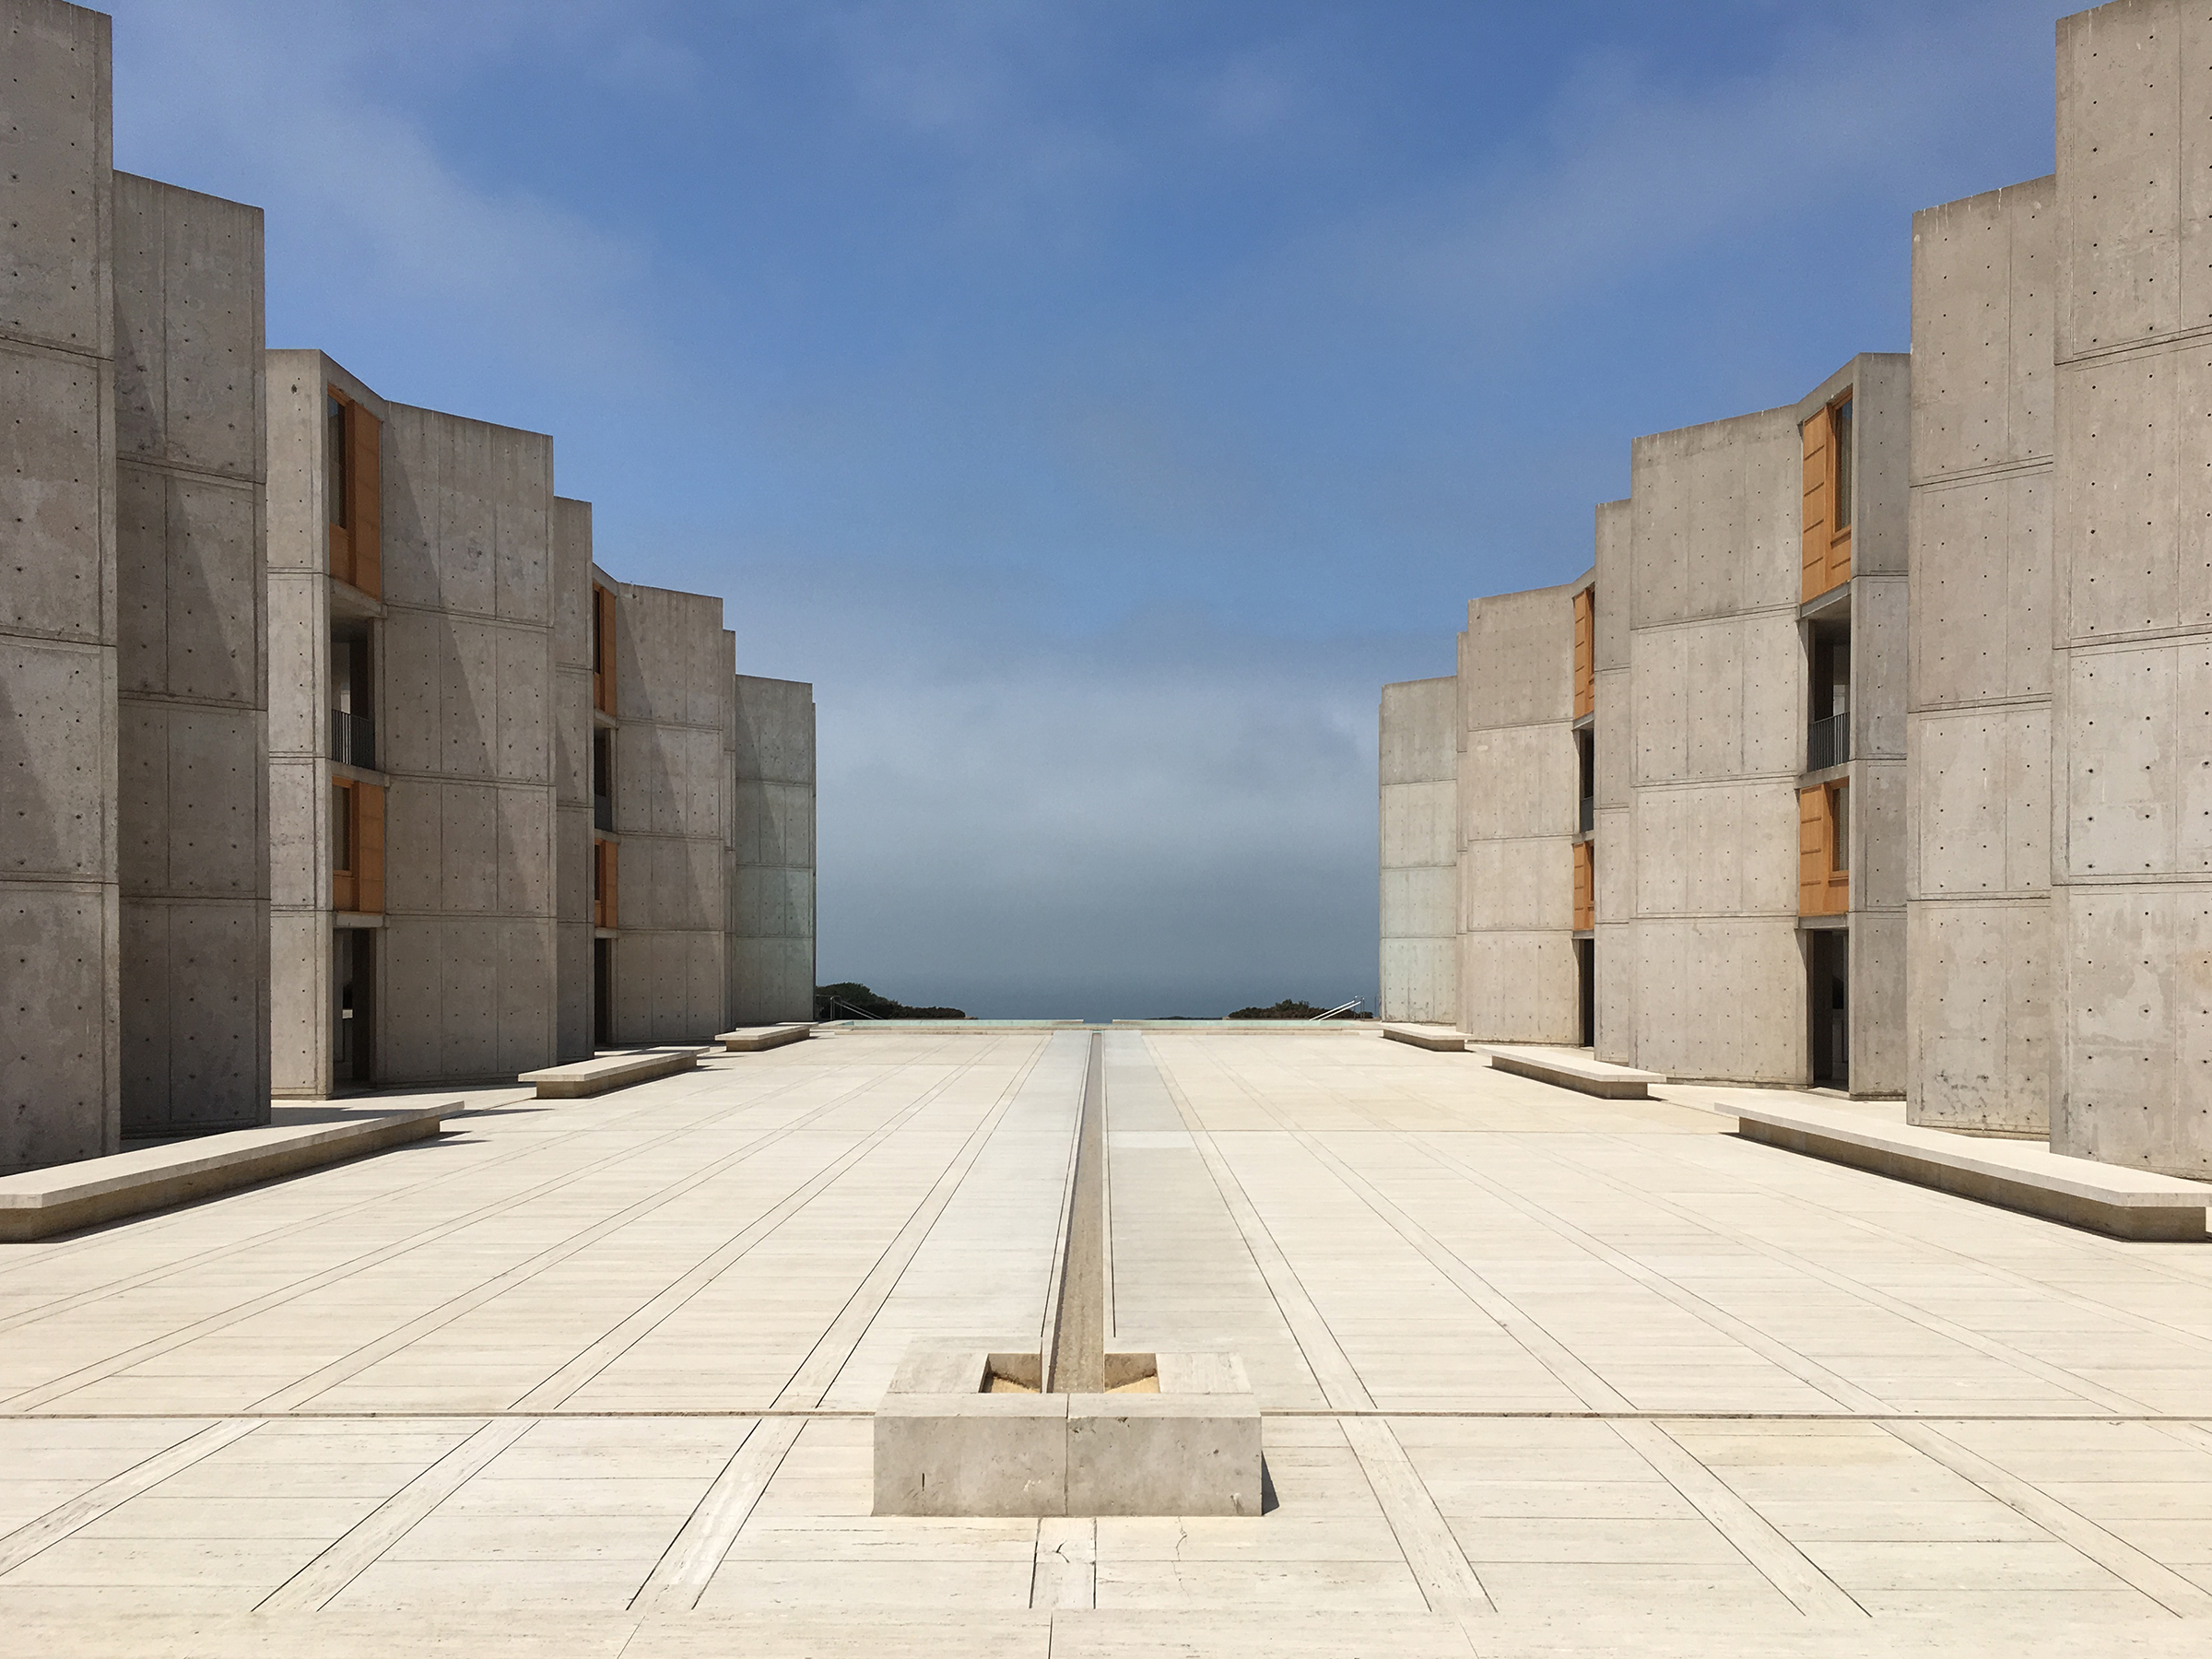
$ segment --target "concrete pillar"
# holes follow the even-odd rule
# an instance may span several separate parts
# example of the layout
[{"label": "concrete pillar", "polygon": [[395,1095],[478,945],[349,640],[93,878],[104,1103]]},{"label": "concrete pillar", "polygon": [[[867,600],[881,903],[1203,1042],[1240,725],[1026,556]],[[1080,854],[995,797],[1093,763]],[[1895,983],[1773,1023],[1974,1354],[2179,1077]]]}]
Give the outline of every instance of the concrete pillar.
[{"label": "concrete pillar", "polygon": [[1804,672],[1797,620],[1800,579],[1801,441],[1793,408],[1783,408],[1638,439],[1632,447],[1629,576],[1629,689],[1635,1064],[1677,1077],[1793,1085],[1807,1080],[1806,981],[1797,927],[1797,785],[1806,748]]},{"label": "concrete pillar", "polygon": [[1459,693],[1455,676],[1383,686],[1379,716],[1381,908],[1381,1013],[1387,1019],[1452,1024],[1458,1019],[1459,845],[1457,781]]},{"label": "concrete pillar", "polygon": [[0,171],[0,222],[6,222],[8,256],[0,262],[0,400],[12,417],[0,424],[0,523],[7,526],[0,600],[0,799],[6,808],[0,863],[0,1173],[116,1151],[121,1131],[117,580],[109,18],[54,0],[0,0],[0,41],[5,41],[7,163]]},{"label": "concrete pillar", "polygon": [[1572,1043],[1580,1041],[1580,999],[1572,926],[1573,841],[1579,827],[1579,770],[1572,732],[1573,594],[1579,583],[1475,600],[1462,641],[1458,678],[1461,716],[1457,772],[1460,924],[1459,1027],[1485,1041]]},{"label": "concrete pillar", "polygon": [[618,929],[614,945],[614,1040],[623,1045],[702,1041],[723,1029],[727,1011],[726,949],[725,721],[734,665],[732,638],[722,627],[722,600],[615,581],[600,575],[618,598],[615,821],[619,848]]},{"label": "concrete pillar", "polygon": [[2212,312],[2206,184],[2212,149],[2204,112],[2212,101],[2212,32],[2201,9],[2169,0],[2124,0],[2061,21],[2058,33],[2054,448],[2053,747],[2053,905],[2057,944],[2060,1054],[2050,1135],[2054,1150],[2197,1177],[2212,1174],[2212,480],[2204,457],[2212,423],[2212,371],[2205,343]]},{"label": "concrete pillar", "polygon": [[730,1018],[733,1026],[811,1018],[816,973],[816,715],[811,685],[741,675],[735,677],[731,749],[733,796]]},{"label": "concrete pillar", "polygon": [[594,1051],[592,895],[593,819],[592,759],[594,721],[592,704],[591,611],[593,601],[593,509],[589,502],[557,498],[554,505],[553,676],[557,830],[557,1052],[562,1062],[590,1057]]},{"label": "concrete pillar", "polygon": [[205,1132],[265,1124],[270,1104],[267,724],[265,678],[262,211],[124,173],[114,175],[121,937],[122,1125],[125,1136]]},{"label": "concrete pillar", "polygon": [[2054,1074],[2054,966],[2050,890],[2053,427],[2055,180],[2045,178],[1920,212],[1913,219],[1911,642],[1909,677],[1907,1102],[1909,1121],[1938,1127],[2030,1135],[2048,1134]]},{"label": "concrete pillar", "polygon": [[1622,500],[1599,505],[1594,512],[1594,725],[1595,780],[1593,846],[1594,878],[1595,1057],[1615,1064],[1636,1065],[1634,882],[1635,849],[1632,784],[1633,705],[1630,648],[1633,600],[1631,503]]}]

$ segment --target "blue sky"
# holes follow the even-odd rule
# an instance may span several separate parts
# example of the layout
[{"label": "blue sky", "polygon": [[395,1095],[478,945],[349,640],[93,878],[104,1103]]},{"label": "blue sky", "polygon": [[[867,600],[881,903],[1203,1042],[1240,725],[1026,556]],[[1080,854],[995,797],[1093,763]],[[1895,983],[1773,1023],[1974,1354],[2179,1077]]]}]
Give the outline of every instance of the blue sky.
[{"label": "blue sky", "polygon": [[1470,595],[1562,580],[1588,564],[1592,504],[1623,494],[1631,436],[1795,400],[1854,350],[1906,347],[1911,210],[2049,171],[2054,3],[665,3],[662,0],[126,1],[115,6],[117,165],[267,208],[269,343],[323,347],[389,396],[554,433],[559,489],[595,501],[600,561],[635,580],[724,594],[744,671],[814,681],[820,717],[821,976],[997,1016],[1218,1013],[1244,1002],[1375,996],[1374,712],[1381,682],[1446,672]]}]

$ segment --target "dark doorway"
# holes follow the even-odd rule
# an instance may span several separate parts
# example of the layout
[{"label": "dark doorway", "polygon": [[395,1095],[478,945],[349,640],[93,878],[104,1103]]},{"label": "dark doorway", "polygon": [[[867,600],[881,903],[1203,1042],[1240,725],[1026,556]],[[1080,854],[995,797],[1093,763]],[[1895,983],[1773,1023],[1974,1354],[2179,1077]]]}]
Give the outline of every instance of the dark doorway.
[{"label": "dark doorway", "polygon": [[339,1086],[371,1081],[371,1001],[375,930],[345,926],[334,932],[334,1082]]},{"label": "dark doorway", "polygon": [[612,1005],[613,1001],[612,939],[601,938],[594,940],[594,995],[593,1013],[594,1046],[598,1048],[613,1047]]},{"label": "dark doorway", "polygon": [[1579,1042],[1585,1047],[1594,1047],[1595,1025],[1594,943],[1592,939],[1574,940],[1579,982]]},{"label": "dark doorway", "polygon": [[1808,1030],[1812,1079],[1818,1086],[1848,1088],[1849,1080],[1848,1007],[1848,929],[1826,929],[1806,933],[1808,983]]}]

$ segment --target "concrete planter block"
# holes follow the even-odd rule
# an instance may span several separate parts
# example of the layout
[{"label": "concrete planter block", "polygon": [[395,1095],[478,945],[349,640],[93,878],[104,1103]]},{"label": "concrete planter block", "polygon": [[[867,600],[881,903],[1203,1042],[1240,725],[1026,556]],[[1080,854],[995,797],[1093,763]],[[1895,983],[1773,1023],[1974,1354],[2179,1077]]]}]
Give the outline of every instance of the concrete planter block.
[{"label": "concrete planter block", "polygon": [[903,1357],[874,1422],[874,1513],[992,1516],[1259,1514],[1262,1468],[1259,1411],[1240,1359],[1230,1354],[1109,1353],[1104,1367],[1109,1388],[1156,1377],[1161,1393],[1044,1394],[987,1391],[994,1378],[1034,1389],[1041,1373],[1041,1357],[1033,1351],[916,1345]]},{"label": "concrete planter block", "polygon": [[1261,1512],[1261,1424],[1256,1404],[1249,1394],[1078,1394],[1067,1396],[1066,1513],[1073,1515],[1258,1515]]},{"label": "concrete planter block", "polygon": [[879,1405],[874,1426],[875,1513],[881,1514],[1026,1517],[1065,1514],[1068,1396],[1036,1394],[893,1394]]}]

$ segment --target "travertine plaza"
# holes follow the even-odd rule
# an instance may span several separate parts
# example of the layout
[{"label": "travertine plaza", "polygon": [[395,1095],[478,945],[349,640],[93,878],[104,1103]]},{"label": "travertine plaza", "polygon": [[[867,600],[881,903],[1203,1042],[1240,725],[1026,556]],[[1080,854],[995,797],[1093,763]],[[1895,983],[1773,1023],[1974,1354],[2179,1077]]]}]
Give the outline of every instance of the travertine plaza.
[{"label": "travertine plaza", "polygon": [[[2212,1653],[2212,1258],[2202,1154],[2200,600],[2199,149],[2212,35],[2173,0],[2125,0],[2060,25],[2058,173],[1918,217],[1910,354],[1865,354],[1771,411],[1637,441],[1630,500],[1599,508],[1592,573],[1474,605],[1455,678],[1388,688],[1382,707],[1383,1022],[873,1022],[813,1026],[813,697],[806,684],[743,676],[719,600],[627,583],[594,563],[590,504],[557,495],[550,438],[402,404],[368,365],[265,343],[258,210],[112,171],[107,18],[55,0],[0,0],[0,1608],[12,1653],[76,1655],[570,1654],[1808,1655]],[[1100,1461],[1083,1426],[1189,1427],[1238,1482]],[[1011,1479],[995,1430],[1055,1423],[1058,1480]]]}]

